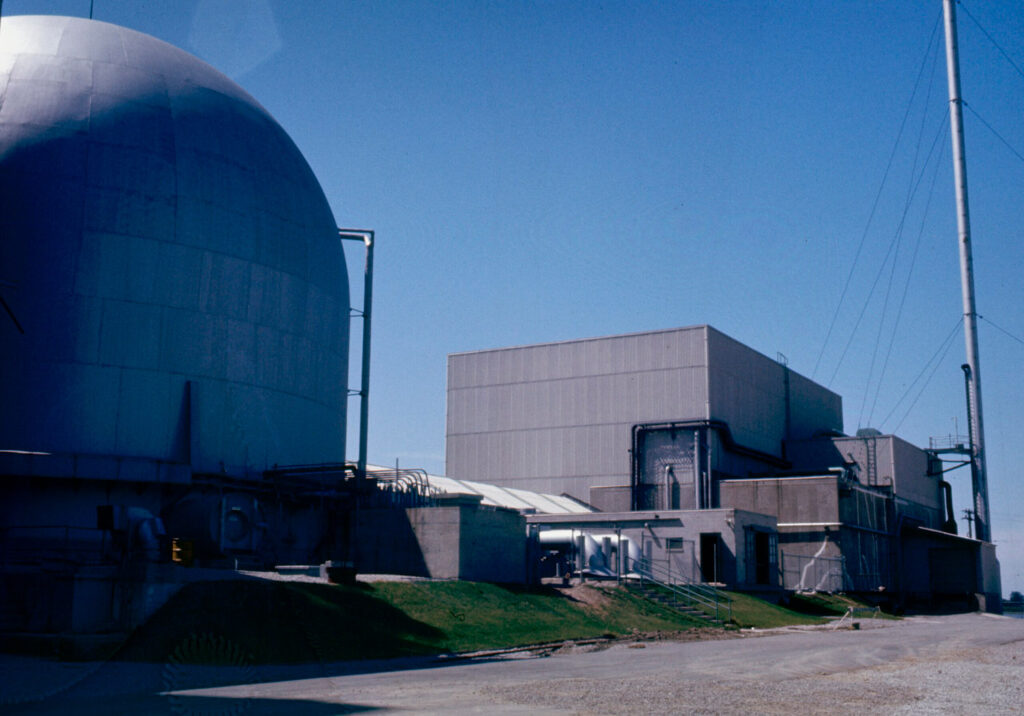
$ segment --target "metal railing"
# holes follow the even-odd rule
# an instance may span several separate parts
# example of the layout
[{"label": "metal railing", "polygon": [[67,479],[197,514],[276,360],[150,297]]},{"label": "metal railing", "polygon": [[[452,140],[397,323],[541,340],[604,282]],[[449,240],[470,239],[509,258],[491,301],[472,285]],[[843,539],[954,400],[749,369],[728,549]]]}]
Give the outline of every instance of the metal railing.
[{"label": "metal railing", "polygon": [[732,616],[731,600],[716,587],[691,581],[682,575],[644,558],[638,559],[626,558],[627,569],[625,577],[632,577],[638,579],[641,585],[649,583],[666,592],[674,602],[696,607],[721,624],[731,620]]},{"label": "metal railing", "polygon": [[420,507],[432,505],[441,491],[430,484],[428,474],[424,470],[416,468],[393,469],[389,468],[372,468],[367,468],[367,476],[377,480],[377,489],[370,501],[373,506]]}]

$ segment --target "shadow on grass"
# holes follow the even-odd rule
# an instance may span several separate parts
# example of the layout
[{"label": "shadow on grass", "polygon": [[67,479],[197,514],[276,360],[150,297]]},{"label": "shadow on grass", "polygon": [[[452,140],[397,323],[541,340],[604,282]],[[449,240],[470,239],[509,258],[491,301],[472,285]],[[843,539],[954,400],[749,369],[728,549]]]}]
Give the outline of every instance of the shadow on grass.
[{"label": "shadow on grass", "polygon": [[399,668],[427,665],[430,656],[446,652],[444,632],[413,618],[376,596],[372,586],[360,585],[346,586],[257,580],[203,581],[187,584],[112,653],[95,662],[63,662],[40,658],[25,668],[16,689],[24,698],[15,698],[13,693],[0,697],[0,702],[36,700],[46,695],[46,703],[72,700],[76,705],[116,694],[145,694]]},{"label": "shadow on grass", "polygon": [[187,585],[132,635],[114,658],[119,661],[142,661],[216,665],[303,664],[358,659],[374,659],[431,654],[442,650],[444,634],[436,628],[415,620],[374,594],[372,587],[240,580],[219,582],[198,582]]},{"label": "shadow on grass", "polygon": [[819,599],[798,594],[794,594],[785,602],[785,606],[794,611],[803,614],[815,616],[840,616],[845,613],[847,604],[838,605]]}]

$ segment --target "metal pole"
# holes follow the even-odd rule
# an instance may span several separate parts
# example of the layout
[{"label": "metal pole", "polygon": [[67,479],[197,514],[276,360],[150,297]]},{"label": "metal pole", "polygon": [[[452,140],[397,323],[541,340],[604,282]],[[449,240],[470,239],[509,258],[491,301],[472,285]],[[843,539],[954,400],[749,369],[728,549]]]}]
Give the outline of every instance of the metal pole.
[{"label": "metal pole", "polygon": [[954,0],[943,0],[951,128],[957,213],[958,235],[967,364],[970,368],[970,387],[968,399],[971,404],[970,419],[974,440],[971,456],[973,472],[972,483],[977,538],[983,541],[991,541],[985,456],[977,329],[977,316],[975,303],[966,170],[955,9]]},{"label": "metal pole", "polygon": [[366,248],[364,272],[364,297],[361,315],[363,320],[362,335],[361,387],[359,392],[360,400],[360,424],[358,466],[358,478],[362,479],[366,477],[368,432],[368,413],[370,378],[371,326],[374,230],[339,229],[339,238],[350,240],[361,240]]}]

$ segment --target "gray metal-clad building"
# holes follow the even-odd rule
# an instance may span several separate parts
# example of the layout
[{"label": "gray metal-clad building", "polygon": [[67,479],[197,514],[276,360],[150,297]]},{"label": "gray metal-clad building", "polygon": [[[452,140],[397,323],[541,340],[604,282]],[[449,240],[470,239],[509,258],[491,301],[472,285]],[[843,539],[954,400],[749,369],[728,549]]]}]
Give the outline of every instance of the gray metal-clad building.
[{"label": "gray metal-clad building", "polygon": [[[701,441],[685,470],[653,456],[656,464],[639,466],[648,484],[656,487],[639,507],[693,507],[700,473],[746,474],[754,460],[785,460],[783,442],[842,429],[842,398],[707,325],[659,331],[455,354],[449,356],[446,473],[456,479],[479,479],[535,491],[570,494],[579,499],[603,501],[592,488],[628,488],[634,471],[632,445],[636,426],[652,426],[645,434],[648,456],[659,452],[658,442],[678,442],[685,431],[688,439]],[[669,489],[677,494],[666,499],[664,475],[651,472],[670,468]],[[609,489],[606,497],[622,509],[621,494]]]},{"label": "gray metal-clad building", "polygon": [[[588,530],[597,525],[644,529],[630,538],[642,544],[644,563],[707,581],[733,581],[741,586],[846,589],[929,599],[936,594],[999,596],[999,574],[993,546],[957,537],[949,486],[943,482],[938,457],[897,438],[872,431],[853,437],[843,435],[841,397],[707,325],[661,331],[453,354],[448,363],[447,468],[449,477],[572,496],[593,506],[600,515],[531,517],[537,528]],[[738,513],[766,520],[740,524]],[[972,568],[945,570],[950,559]]]},{"label": "gray metal-clad building", "polygon": [[344,461],[349,297],[345,264],[332,212],[307,162],[276,121],[235,83],[199,59],[154,38],[110,24],[68,17],[14,16],[0,23],[0,290],[24,331],[0,315],[0,449],[67,455],[108,455],[187,464],[195,471],[245,476],[279,464]]}]

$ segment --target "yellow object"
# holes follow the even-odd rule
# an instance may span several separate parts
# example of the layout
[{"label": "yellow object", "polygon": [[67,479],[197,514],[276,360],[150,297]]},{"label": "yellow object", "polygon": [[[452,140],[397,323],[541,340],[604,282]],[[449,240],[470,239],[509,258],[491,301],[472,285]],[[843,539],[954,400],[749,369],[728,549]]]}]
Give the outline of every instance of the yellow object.
[{"label": "yellow object", "polygon": [[185,540],[174,538],[171,544],[171,561],[187,567],[192,565],[194,560],[194,546],[192,540]]}]

